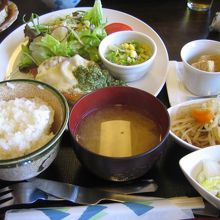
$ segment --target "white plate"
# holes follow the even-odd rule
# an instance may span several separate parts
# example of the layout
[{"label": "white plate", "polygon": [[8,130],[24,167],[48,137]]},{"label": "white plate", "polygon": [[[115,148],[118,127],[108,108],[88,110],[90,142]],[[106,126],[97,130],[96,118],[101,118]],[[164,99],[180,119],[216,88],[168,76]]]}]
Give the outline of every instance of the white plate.
[{"label": "white plate", "polygon": [[182,64],[181,62],[174,61],[170,61],[169,63],[167,76],[166,85],[170,106],[174,106],[181,103],[182,102],[186,101],[187,97],[186,94],[186,90],[182,82],[181,81],[180,76],[181,72],[181,68],[180,68]]},{"label": "white plate", "polygon": [[[120,22],[125,23],[131,26],[134,30],[142,32],[148,35],[153,38],[156,43],[158,49],[155,61],[150,72],[146,76],[139,80],[128,84],[129,86],[138,88],[148,92],[155,96],[160,92],[166,80],[168,64],[168,54],[165,46],[163,42],[157,33],[153,29],[143,22],[136,18],[125,13],[119,11],[108,9],[103,9],[103,13],[108,23],[116,22]],[[1,62],[0,69],[0,80],[4,80],[6,76],[16,69],[18,61],[18,57],[20,53],[21,49],[21,45],[24,41],[24,24],[14,31],[7,37],[3,40],[0,46],[0,58]],[[78,8],[66,9],[53,12],[40,16],[40,22],[47,22],[53,18],[69,14],[76,10],[88,10],[89,8],[84,7],[82,8]]]},{"label": "white plate", "polygon": [[169,102],[170,104],[170,106],[174,106],[183,102],[191,100],[198,98],[199,97],[193,94],[189,91],[187,90],[182,81],[183,63],[181,62],[174,61],[170,61],[168,67],[166,84]]},{"label": "white plate", "polygon": [[203,187],[196,180],[199,173],[202,169],[202,161],[205,160],[211,160],[220,162],[220,145],[216,145],[210,147],[204,148],[198,151],[195,151],[187,155],[180,159],[179,164],[185,176],[191,184],[201,195],[203,197],[212,204],[219,209],[220,209],[220,199],[210,193]]}]

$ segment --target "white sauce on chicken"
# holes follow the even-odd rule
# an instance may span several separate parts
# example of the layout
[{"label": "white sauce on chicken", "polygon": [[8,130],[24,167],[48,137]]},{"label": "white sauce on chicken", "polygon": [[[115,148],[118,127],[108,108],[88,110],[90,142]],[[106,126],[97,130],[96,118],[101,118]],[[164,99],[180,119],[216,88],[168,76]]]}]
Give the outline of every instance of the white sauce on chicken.
[{"label": "white sauce on chicken", "polygon": [[81,65],[86,66],[92,62],[83,58],[79,55],[75,55],[74,57],[68,58],[59,56],[53,57],[45,61],[41,64],[39,65],[38,69],[38,73],[36,76],[36,80],[42,81],[51,85],[61,91],[68,91],[68,90],[73,88],[74,86],[75,88],[78,83],[78,82],[73,73],[73,72],[77,67]]}]

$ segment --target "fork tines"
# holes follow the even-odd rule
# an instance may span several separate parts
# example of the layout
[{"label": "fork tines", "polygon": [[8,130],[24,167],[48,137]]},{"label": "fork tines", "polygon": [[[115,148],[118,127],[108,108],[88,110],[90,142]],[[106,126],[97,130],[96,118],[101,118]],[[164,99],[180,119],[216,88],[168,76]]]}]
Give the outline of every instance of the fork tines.
[{"label": "fork tines", "polygon": [[0,208],[5,208],[3,207],[9,206],[13,204],[13,194],[12,196],[13,189],[11,189],[8,185],[7,187],[1,188],[0,191]]}]

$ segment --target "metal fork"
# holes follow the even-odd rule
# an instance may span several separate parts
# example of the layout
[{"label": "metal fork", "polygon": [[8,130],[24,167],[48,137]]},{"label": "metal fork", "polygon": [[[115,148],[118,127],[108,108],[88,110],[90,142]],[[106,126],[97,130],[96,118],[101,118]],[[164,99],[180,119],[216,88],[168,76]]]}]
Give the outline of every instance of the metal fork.
[{"label": "metal fork", "polygon": [[33,186],[33,184],[29,182],[20,182],[0,189],[0,208],[4,208],[9,206],[23,204],[31,204],[37,201],[38,200],[61,200],[61,199],[51,196],[44,192],[40,190]]},{"label": "metal fork", "polygon": [[[27,204],[31,204],[39,200],[59,201],[63,201],[65,200],[50,195],[36,188],[35,187],[31,182],[20,182],[0,189],[0,209],[3,208],[9,207],[13,205]],[[216,209],[209,210],[209,209],[202,210],[204,209],[200,209],[198,211],[196,209],[192,211],[196,213],[194,214],[214,217],[218,216],[218,211],[216,211]]]},{"label": "metal fork", "polygon": [[[0,209],[3,208],[14,205],[25,204],[31,204],[39,200],[58,201],[64,201],[64,200],[48,194],[38,189],[30,182],[21,182],[2,188],[0,188]],[[113,191],[118,192],[124,194],[130,194],[148,192],[152,192],[156,191],[157,187],[156,182],[155,184],[154,180],[148,179],[150,180],[144,180],[140,181],[137,183],[132,183],[122,186],[117,185],[106,187],[105,189],[109,191]]]}]

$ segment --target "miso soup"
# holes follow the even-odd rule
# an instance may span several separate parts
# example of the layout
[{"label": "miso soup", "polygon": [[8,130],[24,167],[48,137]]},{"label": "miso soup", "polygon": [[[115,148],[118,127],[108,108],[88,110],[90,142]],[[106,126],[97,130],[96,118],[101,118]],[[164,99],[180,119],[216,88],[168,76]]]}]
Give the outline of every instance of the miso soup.
[{"label": "miso soup", "polygon": [[77,132],[76,139],[81,145],[94,152],[105,156],[118,157],[125,157],[140,154],[150,149],[159,143],[161,139],[161,131],[159,126],[151,116],[148,112],[141,113],[136,109],[129,106],[120,105],[116,105],[107,107],[94,111],[84,118],[78,127]]}]

